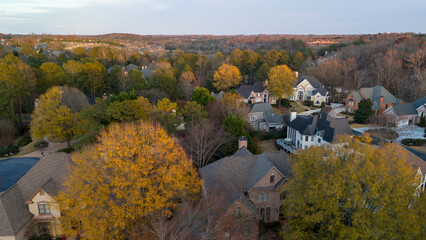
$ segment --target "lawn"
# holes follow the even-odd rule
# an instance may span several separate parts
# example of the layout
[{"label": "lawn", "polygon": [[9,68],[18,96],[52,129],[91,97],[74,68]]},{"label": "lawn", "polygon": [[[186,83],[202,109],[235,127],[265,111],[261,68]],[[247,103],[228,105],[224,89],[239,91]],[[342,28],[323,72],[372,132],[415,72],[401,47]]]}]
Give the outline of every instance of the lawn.
[{"label": "lawn", "polygon": [[259,142],[260,147],[263,153],[264,152],[269,152],[276,151],[278,150],[275,145],[275,141],[274,139],[271,139],[267,140],[263,140]]},{"label": "lawn", "polygon": [[305,112],[305,109],[309,109],[308,110],[310,109],[306,107],[303,107],[297,103],[295,102],[290,102],[291,106],[293,106],[295,109],[297,113]]},{"label": "lawn", "polygon": [[350,124],[350,127],[353,129],[358,128],[373,127],[377,127],[376,125],[370,124],[366,124],[352,123],[354,124]]},{"label": "lawn", "polygon": [[415,150],[423,153],[426,154],[426,145],[422,146],[406,146],[408,147]]}]

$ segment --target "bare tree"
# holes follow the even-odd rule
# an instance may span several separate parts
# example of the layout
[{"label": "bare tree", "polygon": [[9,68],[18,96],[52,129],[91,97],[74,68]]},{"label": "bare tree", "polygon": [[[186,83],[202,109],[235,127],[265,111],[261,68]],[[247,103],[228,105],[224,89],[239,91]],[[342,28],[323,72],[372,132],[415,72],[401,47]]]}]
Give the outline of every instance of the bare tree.
[{"label": "bare tree", "polygon": [[340,96],[340,101],[342,101],[344,93],[353,85],[351,84],[354,78],[354,72],[357,67],[357,65],[355,57],[351,57],[342,61],[341,63],[343,75],[343,79],[342,90]]},{"label": "bare tree", "polygon": [[183,146],[187,151],[196,166],[200,168],[208,164],[212,157],[223,144],[227,143],[228,139],[226,134],[223,130],[221,125],[216,124],[213,122],[205,119],[200,122],[193,125],[188,131],[188,135],[184,141]]},{"label": "bare tree", "polygon": [[390,50],[388,50],[383,58],[376,59],[375,62],[374,74],[376,75],[377,84],[381,85],[387,89],[391,89],[394,85],[397,80],[401,75],[402,71],[402,61],[398,57],[398,52],[395,48]]},{"label": "bare tree", "polygon": [[368,75],[367,70],[362,69],[360,70],[356,70],[354,73],[354,79],[352,87],[357,90],[361,88],[365,83]]},{"label": "bare tree", "polygon": [[12,144],[15,138],[15,128],[12,121],[8,119],[0,119],[0,146],[2,146],[6,147],[10,144]]}]

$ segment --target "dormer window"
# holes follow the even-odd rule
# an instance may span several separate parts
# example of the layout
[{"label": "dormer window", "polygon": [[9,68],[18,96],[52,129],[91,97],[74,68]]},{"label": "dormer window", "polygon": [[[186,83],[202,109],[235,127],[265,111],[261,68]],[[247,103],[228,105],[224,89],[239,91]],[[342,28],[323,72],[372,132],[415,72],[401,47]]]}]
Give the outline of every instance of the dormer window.
[{"label": "dormer window", "polygon": [[39,203],[38,206],[39,214],[49,214],[51,213],[49,204],[47,203]]},{"label": "dormer window", "polygon": [[270,181],[272,184],[275,180],[274,174],[273,173],[270,177]]}]

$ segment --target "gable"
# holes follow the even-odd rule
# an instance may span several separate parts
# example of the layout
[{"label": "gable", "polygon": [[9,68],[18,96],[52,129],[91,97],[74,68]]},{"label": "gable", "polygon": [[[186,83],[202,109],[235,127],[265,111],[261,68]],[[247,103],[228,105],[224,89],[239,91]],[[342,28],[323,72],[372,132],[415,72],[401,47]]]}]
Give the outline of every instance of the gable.
[{"label": "gable", "polygon": [[[280,180],[286,177],[274,167],[273,167],[255,184],[253,188],[266,187],[274,187]],[[274,178],[274,182],[270,183],[270,178],[273,174]]]}]

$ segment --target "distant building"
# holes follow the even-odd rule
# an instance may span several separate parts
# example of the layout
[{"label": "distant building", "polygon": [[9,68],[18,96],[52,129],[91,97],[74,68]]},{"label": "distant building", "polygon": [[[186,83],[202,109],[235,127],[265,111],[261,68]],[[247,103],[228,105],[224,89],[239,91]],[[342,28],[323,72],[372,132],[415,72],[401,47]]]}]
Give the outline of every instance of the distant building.
[{"label": "distant building", "polygon": [[298,77],[298,81],[293,89],[293,94],[288,97],[290,100],[301,101],[311,101],[317,106],[321,106],[322,103],[327,103],[329,98],[328,91],[324,86],[319,80],[312,76],[302,76]]},{"label": "distant building", "polygon": [[357,91],[352,91],[346,99],[346,112],[354,113],[358,108],[359,102],[363,99],[370,99],[373,103],[372,109],[378,113],[382,113],[388,108],[393,105],[398,105],[403,103],[403,100],[398,99],[382,86],[374,86],[376,87],[362,88]]},{"label": "distant building", "polygon": [[421,115],[426,116],[426,96],[411,103],[406,103],[399,105],[393,105],[388,108],[383,112],[388,119],[388,121],[393,123],[397,126],[412,125],[419,123]]},{"label": "distant building", "polygon": [[254,104],[251,110],[248,115],[249,120],[253,129],[258,130],[256,131],[263,130],[267,132],[268,132],[272,129],[280,130],[283,128],[284,124],[284,120],[283,115],[277,114],[275,114],[270,103],[257,103],[255,104]]},{"label": "distant building", "polygon": [[252,85],[243,85],[236,89],[237,93],[241,95],[243,97],[243,101],[246,103],[254,104],[255,103],[268,103],[275,104],[277,99],[271,95],[271,94],[266,88],[262,82],[256,82]]},{"label": "distant building", "polygon": [[322,144],[329,144],[336,140],[337,135],[353,135],[353,132],[348,123],[347,119],[334,118],[326,113],[321,114],[312,116],[304,116],[300,115],[291,117],[287,129],[287,137],[296,147],[301,149],[305,149],[311,146],[318,146]]},{"label": "distant building", "polygon": [[0,195],[0,239],[15,240],[24,240],[28,239],[35,234],[38,235],[45,235],[60,236],[62,232],[60,225],[60,213],[58,205],[54,199],[57,195],[68,172],[68,165],[71,161],[71,155],[64,153],[55,153],[47,156],[43,158],[35,165],[19,180],[11,187]]}]

